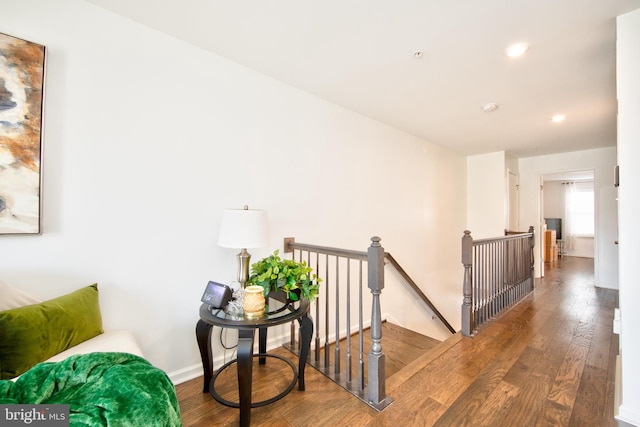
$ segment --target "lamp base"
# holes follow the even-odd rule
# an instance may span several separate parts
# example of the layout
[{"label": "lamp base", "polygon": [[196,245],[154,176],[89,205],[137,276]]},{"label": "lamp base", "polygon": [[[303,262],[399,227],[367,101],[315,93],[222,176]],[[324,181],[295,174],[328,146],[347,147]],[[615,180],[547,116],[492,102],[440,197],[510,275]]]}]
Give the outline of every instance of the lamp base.
[{"label": "lamp base", "polygon": [[237,279],[243,289],[246,287],[246,283],[249,278],[249,268],[251,256],[247,251],[247,249],[243,248],[240,253],[237,254],[238,266],[238,279]]}]

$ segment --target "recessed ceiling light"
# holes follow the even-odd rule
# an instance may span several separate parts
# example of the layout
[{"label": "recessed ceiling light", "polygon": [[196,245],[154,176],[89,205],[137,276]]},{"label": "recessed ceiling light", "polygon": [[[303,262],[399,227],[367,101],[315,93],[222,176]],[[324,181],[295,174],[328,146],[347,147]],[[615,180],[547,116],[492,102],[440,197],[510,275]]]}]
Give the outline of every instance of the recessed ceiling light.
[{"label": "recessed ceiling light", "polygon": [[555,123],[561,123],[565,121],[566,119],[566,115],[560,114],[558,114],[551,117],[551,121]]},{"label": "recessed ceiling light", "polygon": [[415,51],[413,54],[414,58],[417,59],[421,59],[423,57],[424,53],[423,51]]},{"label": "recessed ceiling light", "polygon": [[529,44],[523,42],[521,43],[517,43],[512,45],[507,48],[506,53],[508,57],[514,58],[522,56],[523,54],[527,52],[529,48]]},{"label": "recessed ceiling light", "polygon": [[482,107],[482,111],[487,112],[493,112],[497,110],[498,109],[498,105],[495,103],[487,103]]}]

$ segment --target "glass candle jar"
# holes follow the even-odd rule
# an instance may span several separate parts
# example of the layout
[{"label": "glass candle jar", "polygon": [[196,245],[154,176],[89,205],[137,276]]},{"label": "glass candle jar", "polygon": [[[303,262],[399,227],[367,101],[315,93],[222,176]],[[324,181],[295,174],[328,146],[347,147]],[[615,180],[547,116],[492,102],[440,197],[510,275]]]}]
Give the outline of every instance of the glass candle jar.
[{"label": "glass candle jar", "polygon": [[259,316],[263,314],[265,309],[265,303],[264,290],[262,286],[256,285],[252,285],[245,288],[243,303],[243,308],[246,316],[251,317],[255,317]]}]

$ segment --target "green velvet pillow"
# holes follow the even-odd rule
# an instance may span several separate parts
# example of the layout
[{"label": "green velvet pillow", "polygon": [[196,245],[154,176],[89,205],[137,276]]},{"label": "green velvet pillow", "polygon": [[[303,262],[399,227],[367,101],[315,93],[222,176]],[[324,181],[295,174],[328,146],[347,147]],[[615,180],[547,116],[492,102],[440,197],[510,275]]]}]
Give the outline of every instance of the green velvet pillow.
[{"label": "green velvet pillow", "polygon": [[98,299],[98,288],[96,283],[63,296],[40,303],[0,312],[0,379],[8,379],[22,374],[36,364],[45,360],[60,352],[102,333],[102,322]]}]

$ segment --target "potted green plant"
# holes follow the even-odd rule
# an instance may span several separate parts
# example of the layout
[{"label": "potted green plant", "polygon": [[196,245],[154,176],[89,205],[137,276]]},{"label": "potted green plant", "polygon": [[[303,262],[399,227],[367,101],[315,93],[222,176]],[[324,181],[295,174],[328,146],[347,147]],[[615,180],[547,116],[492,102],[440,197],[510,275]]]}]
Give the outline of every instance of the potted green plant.
[{"label": "potted green plant", "polygon": [[251,274],[247,284],[263,286],[265,298],[272,291],[274,292],[283,291],[288,299],[292,301],[297,301],[301,298],[314,301],[318,294],[320,279],[312,272],[312,268],[308,266],[305,261],[298,262],[294,260],[284,259],[279,258],[279,251],[275,250],[273,254],[268,257],[262,259],[251,266]]}]

